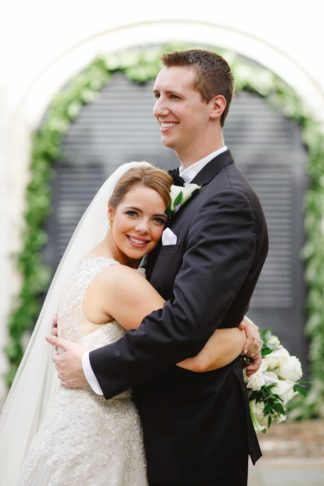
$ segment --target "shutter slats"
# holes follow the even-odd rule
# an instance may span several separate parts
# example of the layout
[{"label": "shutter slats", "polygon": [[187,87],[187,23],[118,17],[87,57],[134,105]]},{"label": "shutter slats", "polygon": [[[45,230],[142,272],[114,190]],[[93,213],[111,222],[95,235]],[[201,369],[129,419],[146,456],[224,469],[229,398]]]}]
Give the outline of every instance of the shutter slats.
[{"label": "shutter slats", "polygon": [[[306,344],[303,338],[305,290],[303,280],[303,268],[299,253],[303,245],[302,200],[307,182],[305,168],[307,158],[298,127],[268,105],[261,97],[244,92],[234,98],[224,130],[226,144],[231,150],[238,165],[260,197],[268,223],[270,244],[269,254],[251,301],[249,315],[260,325],[270,326],[291,352],[302,358],[304,370],[306,367]],[[177,160],[173,152],[161,146],[159,129],[152,117],[153,96],[152,92],[153,82],[142,85],[133,84],[120,74],[116,74],[95,100],[82,108],[77,119],[67,133],[62,147],[66,157],[65,161],[56,165],[56,179],[53,184],[54,208],[48,222],[49,243],[44,253],[44,259],[55,268],[81,215],[104,179],[119,165],[130,160],[146,160],[164,168],[176,167]]]},{"label": "shutter slats", "polygon": [[[261,199],[269,227],[270,245],[269,255],[261,275],[252,300],[251,307],[258,308],[289,308],[293,306],[295,293],[293,265],[295,240],[294,231],[294,189],[296,165],[300,167],[304,160],[300,153],[300,146],[294,142],[300,138],[296,128],[279,113],[271,108],[259,97],[246,92],[234,98],[225,128],[225,140],[238,162],[238,166],[247,177]],[[57,201],[59,255],[65,245],[73,227],[106,174],[122,163],[131,160],[147,160],[165,168],[177,165],[173,152],[161,146],[158,125],[152,118],[153,95],[152,90],[153,83],[149,82],[143,87],[130,82],[124,76],[117,74],[96,100],[82,109],[78,118],[67,133],[63,149],[67,156],[69,168],[58,165]]]},{"label": "shutter slats", "polygon": [[103,167],[93,165],[86,167],[70,166],[63,164],[59,164],[54,183],[56,206],[52,217],[56,219],[54,225],[55,249],[53,258],[55,266],[59,263],[73,232],[79,221],[81,216],[102,183],[104,176],[104,172]]}]

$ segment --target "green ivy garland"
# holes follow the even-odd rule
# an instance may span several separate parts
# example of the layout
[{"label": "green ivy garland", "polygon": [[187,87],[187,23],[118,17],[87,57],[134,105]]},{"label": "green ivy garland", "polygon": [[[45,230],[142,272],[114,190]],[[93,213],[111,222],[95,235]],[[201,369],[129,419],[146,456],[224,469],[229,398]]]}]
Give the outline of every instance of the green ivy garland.
[{"label": "green ivy garland", "polygon": [[[22,249],[18,257],[18,268],[22,277],[22,286],[8,324],[9,341],[6,351],[10,366],[7,381],[11,384],[23,353],[23,344],[28,334],[33,327],[39,311],[40,296],[47,290],[51,271],[41,261],[41,251],[46,241],[46,233],[43,228],[44,222],[50,210],[50,200],[49,181],[52,174],[54,163],[62,156],[61,151],[63,137],[78,114],[82,106],[93,100],[116,72],[120,72],[135,82],[144,83],[155,78],[160,68],[160,57],[162,52],[189,47],[185,45],[168,45],[168,46],[129,50],[97,58],[80,74],[73,79],[66,89],[56,95],[49,108],[46,119],[39,131],[33,135],[31,159],[31,180],[27,188],[24,232]],[[307,240],[303,253],[306,264],[306,279],[308,286],[308,322],[306,328],[310,341],[310,359],[312,378],[311,388],[306,399],[301,405],[298,415],[310,417],[324,414],[324,227],[323,223],[324,207],[324,136],[318,125],[306,111],[299,97],[279,78],[273,73],[259,66],[240,60],[232,53],[222,52],[230,64],[236,81],[236,91],[247,90],[266,98],[269,103],[300,125],[303,141],[309,152],[308,173],[310,177],[310,186],[305,198],[305,224]]]}]

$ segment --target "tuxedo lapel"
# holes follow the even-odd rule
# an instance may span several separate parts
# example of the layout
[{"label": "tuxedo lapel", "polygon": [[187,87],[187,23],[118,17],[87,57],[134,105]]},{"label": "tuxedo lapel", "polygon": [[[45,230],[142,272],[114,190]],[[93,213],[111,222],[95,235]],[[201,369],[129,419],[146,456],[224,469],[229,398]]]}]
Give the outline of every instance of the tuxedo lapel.
[{"label": "tuxedo lapel", "polygon": [[200,185],[205,185],[209,183],[223,168],[230,164],[234,162],[231,152],[228,150],[220,154],[210,161],[194,178],[191,182],[192,183]]},{"label": "tuxedo lapel", "polygon": [[[225,167],[230,164],[234,162],[231,152],[227,150],[214,158],[199,172],[191,182],[198,185],[203,186],[207,184]],[[145,266],[147,279],[150,279],[151,274],[157,258],[159,254],[159,250],[161,246],[161,242],[147,257],[142,263],[143,266]],[[193,198],[187,201],[187,203],[183,205],[173,214],[169,220],[168,224],[171,225],[174,221],[178,219],[181,214],[183,210],[191,201],[195,196]]]},{"label": "tuxedo lapel", "polygon": [[[214,158],[197,174],[191,182],[192,184],[196,184],[200,186],[203,186],[207,184],[225,167],[230,164],[234,162],[232,155],[229,150],[227,150]],[[174,213],[169,220],[169,225],[176,219],[177,219],[183,210],[191,201],[195,195],[194,195]],[[197,190],[197,195],[199,192]]]}]

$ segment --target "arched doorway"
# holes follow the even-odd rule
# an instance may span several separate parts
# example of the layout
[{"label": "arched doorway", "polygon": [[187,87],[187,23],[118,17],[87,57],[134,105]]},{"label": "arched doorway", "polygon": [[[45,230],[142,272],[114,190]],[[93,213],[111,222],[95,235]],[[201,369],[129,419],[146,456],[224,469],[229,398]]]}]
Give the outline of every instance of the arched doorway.
[{"label": "arched doorway", "polygon": [[[269,226],[270,242],[269,255],[253,298],[249,314],[262,327],[271,327],[291,352],[301,358],[305,368],[307,351],[304,335],[304,312],[305,290],[303,279],[303,268],[299,254],[304,242],[302,201],[307,182],[305,172],[307,154],[302,144],[298,126],[270,107],[265,100],[255,94],[243,92],[234,99],[225,129],[225,139],[235,158],[239,167],[244,172],[259,195],[264,207]],[[50,242],[45,251],[45,260],[55,267],[75,225],[87,204],[103,180],[119,164],[132,160],[147,160],[166,169],[177,164],[174,154],[160,144],[158,130],[152,118],[152,82],[139,85],[128,80],[124,75],[119,73],[114,75],[111,81],[103,90],[100,98],[84,107],[66,135],[63,145],[66,160],[56,163],[56,176],[53,182],[53,200],[54,210],[47,224]]]}]

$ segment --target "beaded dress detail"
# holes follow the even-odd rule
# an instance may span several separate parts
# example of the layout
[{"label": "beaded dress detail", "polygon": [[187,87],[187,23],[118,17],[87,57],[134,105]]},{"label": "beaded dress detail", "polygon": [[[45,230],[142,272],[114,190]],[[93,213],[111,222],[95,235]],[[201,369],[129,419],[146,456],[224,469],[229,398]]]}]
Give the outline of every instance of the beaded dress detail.
[{"label": "beaded dress detail", "polygon": [[[81,484],[85,486],[147,486],[146,468],[141,426],[139,417],[128,390],[109,400],[97,395],[90,389],[67,389],[60,387],[38,433],[33,440],[23,468],[20,484],[26,486],[75,486]],[[115,321],[96,326],[95,330],[85,335],[85,331],[92,323],[85,318],[81,308],[86,290],[97,275],[109,265],[118,264],[115,260],[88,254],[79,264],[68,286],[58,312],[59,333],[61,337],[80,343],[89,350],[114,342],[125,334],[124,329]]]}]

